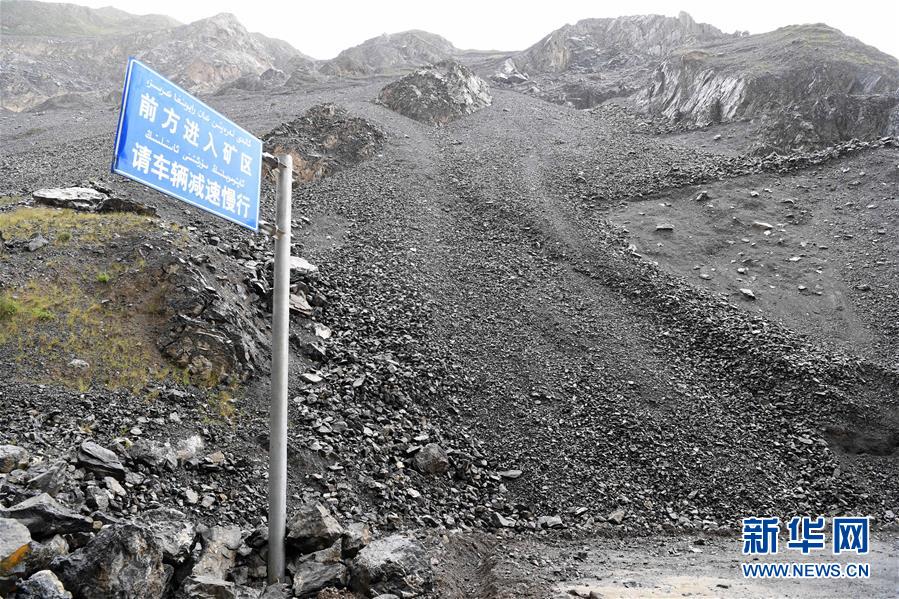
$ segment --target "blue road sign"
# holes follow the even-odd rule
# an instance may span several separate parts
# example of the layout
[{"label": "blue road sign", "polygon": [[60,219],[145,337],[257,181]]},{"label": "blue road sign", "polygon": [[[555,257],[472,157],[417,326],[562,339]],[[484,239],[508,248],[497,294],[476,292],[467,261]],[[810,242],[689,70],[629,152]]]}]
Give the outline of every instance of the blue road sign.
[{"label": "blue road sign", "polygon": [[120,118],[116,138],[112,171],[257,232],[261,180],[262,144],[260,140],[134,58],[128,61]]}]

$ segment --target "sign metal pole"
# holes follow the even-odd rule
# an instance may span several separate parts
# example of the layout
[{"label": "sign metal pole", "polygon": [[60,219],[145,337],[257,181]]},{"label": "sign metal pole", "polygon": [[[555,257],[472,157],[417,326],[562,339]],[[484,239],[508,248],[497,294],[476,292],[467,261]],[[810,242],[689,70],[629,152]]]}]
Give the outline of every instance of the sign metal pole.
[{"label": "sign metal pole", "polygon": [[289,303],[291,236],[292,157],[288,154],[281,154],[273,161],[266,155],[267,162],[276,162],[277,170],[273,311],[271,389],[272,393],[270,410],[268,516],[269,533],[267,578],[269,583],[279,582],[283,578],[285,569],[287,429]]}]

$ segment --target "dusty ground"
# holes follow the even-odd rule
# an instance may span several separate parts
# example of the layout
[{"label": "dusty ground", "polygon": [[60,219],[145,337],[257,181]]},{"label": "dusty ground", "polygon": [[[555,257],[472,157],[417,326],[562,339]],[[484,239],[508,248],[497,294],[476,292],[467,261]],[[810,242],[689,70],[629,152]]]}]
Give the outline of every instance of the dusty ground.
[{"label": "dusty ground", "polygon": [[[895,597],[899,587],[899,573],[896,566],[899,555],[899,537],[894,533],[877,535],[872,541],[871,552],[866,558],[820,555],[803,556],[800,552],[789,551],[755,560],[740,554],[740,537],[666,536],[650,539],[535,540],[482,536],[450,537],[445,544],[449,549],[438,555],[446,586],[459,597],[482,597],[560,599],[575,597],[602,599],[671,598],[682,597],[759,599],[775,597],[788,598]],[[871,575],[869,579],[768,580],[743,578],[740,564],[754,561],[802,563],[869,563]]]}]

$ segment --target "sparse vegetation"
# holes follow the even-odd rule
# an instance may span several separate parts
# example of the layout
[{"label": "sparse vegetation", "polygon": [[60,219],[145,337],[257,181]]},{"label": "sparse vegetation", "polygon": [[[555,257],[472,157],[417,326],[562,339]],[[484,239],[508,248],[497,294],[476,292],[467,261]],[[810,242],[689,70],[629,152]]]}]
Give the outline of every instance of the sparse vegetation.
[{"label": "sparse vegetation", "polygon": [[150,227],[152,218],[131,213],[117,213],[97,214],[78,212],[73,210],[42,207],[24,207],[5,213],[0,213],[0,230],[7,240],[27,240],[39,232],[46,238],[64,242],[73,239],[85,242],[101,242],[130,231]]},{"label": "sparse vegetation", "polygon": [[208,396],[208,402],[213,412],[218,416],[226,420],[231,420],[235,414],[235,400],[232,389],[224,389],[218,391],[210,392]]},{"label": "sparse vegetation", "polygon": [[[164,378],[169,374],[154,345],[140,329],[147,323],[135,322],[135,308],[125,308],[123,304],[100,297],[76,277],[68,277],[65,284],[50,282],[44,279],[33,279],[21,287],[0,294],[0,344],[13,344],[18,349],[16,358],[19,363],[30,361],[44,365],[49,378],[83,391],[95,383],[112,388],[127,387],[137,392],[150,380]],[[69,364],[74,357],[89,363],[89,368],[74,375]],[[139,318],[147,317],[141,312]]]},{"label": "sparse vegetation", "polygon": [[111,279],[111,275],[107,272],[100,272],[97,274],[96,281],[99,283],[104,284],[108,283]]},{"label": "sparse vegetation", "polygon": [[10,206],[18,203],[22,198],[19,196],[0,196],[0,207]]}]

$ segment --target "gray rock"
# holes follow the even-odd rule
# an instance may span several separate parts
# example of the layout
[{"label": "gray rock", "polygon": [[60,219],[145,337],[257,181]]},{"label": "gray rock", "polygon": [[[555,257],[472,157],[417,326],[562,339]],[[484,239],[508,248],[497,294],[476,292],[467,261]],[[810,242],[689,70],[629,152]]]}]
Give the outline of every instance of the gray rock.
[{"label": "gray rock", "polygon": [[[60,490],[64,487],[68,478],[68,466],[67,462],[63,460],[59,460],[42,471],[36,472],[30,477],[27,483],[28,488],[46,493],[55,497]],[[30,476],[33,473],[29,472]]]},{"label": "gray rock", "polygon": [[197,435],[193,435],[180,441],[177,446],[176,456],[179,461],[184,462],[188,462],[196,458],[203,450],[205,446],[202,436]]},{"label": "gray rock", "polygon": [[199,559],[192,569],[192,575],[224,579],[230,569],[234,567],[237,551],[240,547],[242,542],[242,536],[240,528],[236,526],[215,526],[201,531],[202,550]]},{"label": "gray rock", "polygon": [[31,550],[32,539],[30,532],[26,526],[17,520],[4,518],[0,518],[0,576],[9,576],[20,569]]},{"label": "gray rock", "polygon": [[121,481],[125,479],[126,470],[115,453],[111,450],[107,449],[92,441],[86,441],[81,444],[77,453],[77,463],[88,470],[102,476],[111,476]]},{"label": "gray rock", "polygon": [[294,312],[307,317],[311,316],[313,312],[313,308],[308,302],[306,295],[301,291],[298,292],[289,296],[289,309]]},{"label": "gray rock", "polygon": [[341,526],[325,507],[317,503],[308,503],[301,506],[288,522],[287,526],[286,543],[303,553],[309,553],[330,547],[342,536],[343,530]]},{"label": "gray rock", "polygon": [[565,525],[562,520],[559,516],[542,516],[538,518],[537,523],[539,527],[544,528],[561,528]]},{"label": "gray rock", "polygon": [[34,252],[43,247],[51,243],[38,232],[32,239],[30,239],[26,246],[28,251]]},{"label": "gray rock", "polygon": [[295,256],[291,256],[290,261],[290,269],[292,274],[296,274],[302,276],[309,276],[315,274],[319,271],[318,267],[312,264],[302,257]]},{"label": "gray rock", "polygon": [[141,527],[131,524],[107,526],[84,547],[66,556],[53,561],[52,568],[78,599],[102,599],[113,597],[120,599],[158,599],[163,595],[168,578],[162,562],[162,552],[152,535]]},{"label": "gray rock", "polygon": [[142,512],[135,521],[151,533],[160,547],[165,561],[179,563],[185,561],[190,554],[196,538],[196,527],[185,514],[177,510],[169,508],[160,508]]},{"label": "gray rock", "polygon": [[669,232],[674,230],[674,225],[670,223],[661,223],[656,225],[655,229],[656,231]]},{"label": "gray rock", "polygon": [[88,506],[92,509],[104,512],[109,509],[110,499],[109,493],[104,489],[94,486],[89,486],[85,491],[85,499]]},{"label": "gray rock", "polygon": [[90,364],[86,361],[81,359],[76,359],[70,360],[69,365],[70,367],[81,370],[85,370],[89,368]]},{"label": "gray rock", "polygon": [[235,583],[223,580],[214,576],[200,576],[192,575],[183,582],[176,596],[179,599],[238,599],[237,589]]},{"label": "gray rock", "polygon": [[67,555],[69,551],[69,546],[65,539],[60,535],[56,535],[44,542],[32,541],[30,551],[25,561],[24,568],[24,575],[29,575],[41,570],[49,569],[54,559]]},{"label": "gray rock", "polygon": [[351,559],[357,555],[359,551],[370,543],[372,539],[370,527],[364,523],[351,523],[344,531],[341,544],[343,557],[347,559]]},{"label": "gray rock", "polygon": [[156,214],[156,209],[135,201],[110,196],[93,188],[77,187],[68,188],[47,188],[34,191],[32,195],[36,203],[49,206],[89,212],[118,212],[125,211],[152,216]]},{"label": "gray rock", "polygon": [[259,598],[260,599],[290,599],[292,596],[290,585],[282,583],[275,583],[267,586],[263,591]]},{"label": "gray rock", "polygon": [[747,288],[740,288],[739,290],[745,299],[750,300],[754,300],[757,298],[756,297],[751,289]]},{"label": "gray rock", "polygon": [[625,516],[625,511],[622,509],[617,509],[611,513],[608,517],[608,521],[613,524],[618,525],[622,524],[624,520]]},{"label": "gray rock", "polygon": [[449,466],[449,460],[446,452],[441,446],[435,443],[430,443],[421,448],[415,455],[413,459],[413,465],[416,470],[425,474],[437,474],[445,472]]},{"label": "gray rock", "polygon": [[0,473],[6,474],[16,469],[27,469],[30,459],[30,453],[24,448],[13,445],[0,445]]},{"label": "gray rock", "polygon": [[372,542],[359,553],[350,566],[350,586],[353,590],[368,596],[387,593],[392,593],[401,597],[415,597],[431,591],[433,587],[433,572],[425,549],[419,542],[401,535],[394,535]]},{"label": "gray rock", "polygon": [[345,586],[348,576],[348,569],[341,561],[341,548],[339,543],[335,543],[332,547],[303,556],[291,565],[294,573],[293,582],[293,594],[297,597],[310,597],[315,595],[324,588],[331,587],[341,588]]},{"label": "gray rock", "polygon": [[67,508],[46,493],[42,493],[34,497],[25,500],[6,509],[0,508],[0,518],[11,518],[17,520],[27,527],[34,538],[42,538],[56,534],[62,534],[91,531],[93,527],[92,519],[80,515]]},{"label": "gray rock", "polygon": [[63,584],[52,571],[44,569],[35,573],[27,580],[19,583],[16,590],[16,599],[72,599],[72,594],[66,590]]},{"label": "gray rock", "polygon": [[178,455],[168,442],[164,444],[148,439],[139,439],[128,451],[128,455],[135,461],[143,464],[151,468],[158,469],[166,468],[173,469],[178,466]]}]

